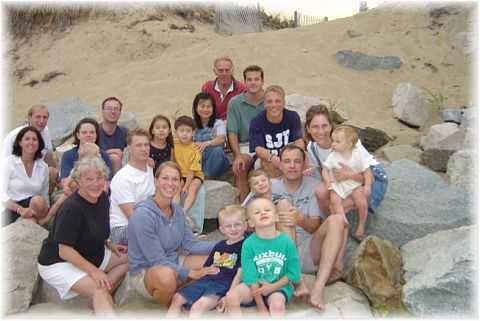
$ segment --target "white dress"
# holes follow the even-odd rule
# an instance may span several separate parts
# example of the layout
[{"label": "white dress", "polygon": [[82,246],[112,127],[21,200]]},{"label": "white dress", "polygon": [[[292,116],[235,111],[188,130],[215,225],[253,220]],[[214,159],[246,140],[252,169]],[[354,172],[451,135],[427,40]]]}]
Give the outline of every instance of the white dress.
[{"label": "white dress", "polygon": [[[350,159],[346,159],[340,154],[334,151],[329,154],[326,160],[322,165],[331,170],[336,169],[340,169],[341,167],[340,162],[350,167],[356,173],[361,173],[369,168],[369,162],[360,151],[356,146],[352,152]],[[353,190],[362,185],[359,182],[351,179],[338,182],[334,181],[331,185],[334,191],[343,199],[347,198],[351,194]]]}]

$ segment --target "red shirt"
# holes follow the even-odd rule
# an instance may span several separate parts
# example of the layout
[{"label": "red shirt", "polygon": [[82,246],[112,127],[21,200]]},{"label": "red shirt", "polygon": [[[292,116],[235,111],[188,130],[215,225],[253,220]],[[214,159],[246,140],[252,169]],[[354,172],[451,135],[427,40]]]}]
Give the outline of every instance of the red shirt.
[{"label": "red shirt", "polygon": [[227,92],[222,101],[221,93],[215,89],[215,84],[216,86],[217,79],[214,80],[208,81],[202,86],[201,90],[202,92],[211,94],[214,97],[216,106],[216,118],[223,119],[221,120],[226,120],[228,103],[231,98],[245,91],[245,85],[240,81],[233,79],[233,89]]}]

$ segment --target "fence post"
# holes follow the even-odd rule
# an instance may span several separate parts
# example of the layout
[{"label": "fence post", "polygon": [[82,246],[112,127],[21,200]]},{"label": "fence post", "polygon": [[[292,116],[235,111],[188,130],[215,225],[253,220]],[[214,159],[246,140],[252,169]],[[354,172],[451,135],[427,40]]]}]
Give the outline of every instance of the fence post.
[{"label": "fence post", "polygon": [[258,1],[257,3],[257,17],[259,33],[260,32],[264,31],[263,30],[263,23],[262,19],[260,3]]},{"label": "fence post", "polygon": [[295,9],[294,14],[294,26],[296,29],[299,25],[298,24],[298,13]]}]

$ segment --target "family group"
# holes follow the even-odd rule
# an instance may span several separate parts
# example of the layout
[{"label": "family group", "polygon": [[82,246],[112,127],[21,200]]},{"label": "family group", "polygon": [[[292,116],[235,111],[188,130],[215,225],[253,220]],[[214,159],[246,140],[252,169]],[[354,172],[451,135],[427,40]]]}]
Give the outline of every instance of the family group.
[{"label": "family group", "polygon": [[[386,192],[388,179],[382,166],[362,145],[355,130],[348,126],[336,126],[326,105],[311,106],[306,113],[303,128],[298,113],[285,107],[285,91],[275,84],[264,89],[264,71],[260,66],[250,65],[243,70],[243,82],[233,78],[234,66],[230,57],[218,57],[212,67],[217,78],[205,83],[193,100],[191,116],[181,115],[172,122],[164,115],[154,116],[147,131],[141,128],[129,130],[119,125],[123,104],[117,97],[108,97],[101,104],[102,122],[88,117],[80,120],[73,131],[74,147],[63,153],[58,166],[53,155],[53,148],[47,125],[49,114],[47,106],[37,104],[29,109],[26,124],[12,130],[4,139],[2,165],[4,181],[0,191],[4,207],[3,226],[22,218],[46,227],[50,235],[43,241],[38,260],[38,270],[42,279],[57,290],[60,297],[65,300],[81,295],[90,298],[96,314],[115,316],[112,294],[124,278],[139,294],[168,308],[167,316],[178,316],[185,307],[193,317],[214,309],[237,316],[241,314],[241,306],[256,306],[258,314],[284,315],[287,303],[295,296],[303,298],[316,308],[325,309],[323,294],[325,286],[343,278],[343,259],[349,232],[348,211],[356,210],[358,223],[351,236],[360,242],[366,237],[365,225],[369,214],[375,212]],[[205,178],[223,178],[231,169],[239,192],[239,203],[223,207],[218,214],[219,229],[226,238],[221,241],[205,241],[197,222],[189,214]],[[309,289],[303,280],[302,273],[317,274],[313,287]]]}]

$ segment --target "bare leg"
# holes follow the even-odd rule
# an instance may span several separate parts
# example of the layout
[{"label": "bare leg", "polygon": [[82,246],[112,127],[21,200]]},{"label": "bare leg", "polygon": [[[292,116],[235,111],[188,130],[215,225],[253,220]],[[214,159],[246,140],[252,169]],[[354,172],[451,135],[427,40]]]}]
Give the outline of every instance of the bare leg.
[{"label": "bare leg", "polygon": [[89,276],[85,276],[78,281],[73,285],[71,289],[76,292],[83,296],[91,298],[94,312],[98,316],[112,317],[116,316],[114,309],[113,302],[111,295],[106,288],[98,288],[94,280]]},{"label": "bare leg", "polygon": [[112,293],[118,286],[128,271],[129,267],[128,266],[128,258],[127,254],[123,254],[123,253],[118,256],[112,252],[110,260],[105,270],[108,277],[112,284],[112,288],[110,292]]},{"label": "bare leg", "polygon": [[367,218],[368,204],[367,199],[364,192],[362,187],[360,187],[355,189],[352,193],[352,195],[353,201],[358,210],[359,218],[359,222],[356,230],[353,234],[358,237],[363,237],[365,233],[365,225]]},{"label": "bare leg", "polygon": [[331,215],[338,215],[342,217],[346,226],[349,226],[348,220],[347,220],[342,202],[342,198],[334,191],[330,191],[331,209]]},{"label": "bare leg", "polygon": [[326,184],[322,181],[315,189],[315,193],[321,211],[327,216],[330,214],[330,192],[327,188]]},{"label": "bare leg", "polygon": [[248,183],[248,176],[247,178],[248,172],[249,171],[243,170],[241,172],[234,176],[234,180],[235,184],[239,191],[239,199],[240,203],[242,203],[250,191]]},{"label": "bare leg", "polygon": [[226,309],[229,315],[236,316],[240,316],[242,315],[240,307],[241,303],[247,303],[253,300],[253,296],[252,295],[249,287],[243,283],[241,283],[234,288],[229,291],[225,297]]},{"label": "bare leg", "polygon": [[155,266],[148,269],[145,274],[144,281],[145,287],[150,295],[158,302],[165,307],[169,306],[171,300],[173,296],[177,290],[177,273],[172,269],[168,267],[162,266]]},{"label": "bare leg", "polygon": [[197,193],[202,183],[199,179],[193,178],[193,179],[188,188],[187,196],[186,197],[183,208],[185,213],[186,211],[190,209],[197,196]]},{"label": "bare leg", "polygon": [[53,167],[49,167],[49,195],[53,192],[57,184],[57,179],[59,174],[59,170],[57,168]]},{"label": "bare leg", "polygon": [[46,217],[38,221],[41,226],[47,224],[50,220],[57,212],[60,207],[67,198],[68,196],[64,193],[62,193],[60,197],[58,199],[50,208]]},{"label": "bare leg", "polygon": [[[295,226],[288,226],[278,223],[277,224],[277,229],[287,234],[294,242],[295,244],[296,240],[296,231]],[[290,202],[285,199],[281,199],[276,206],[277,212],[284,212],[289,211],[292,206]]]},{"label": "bare leg", "polygon": [[278,292],[276,292],[271,294],[268,298],[269,311],[271,316],[274,317],[280,317],[285,316],[285,305],[286,303],[284,295]]},{"label": "bare leg", "polygon": [[218,302],[219,298],[218,296],[213,295],[209,295],[207,296],[203,296],[193,304],[190,310],[190,315],[191,319],[193,317],[197,318],[201,316],[204,312],[211,311],[209,310],[214,309]]},{"label": "bare leg", "polygon": [[330,275],[335,262],[339,253],[341,252],[345,238],[344,233],[347,233],[347,229],[345,229],[344,221],[342,217],[338,215],[333,215],[328,217],[314,233],[310,245],[310,252],[314,263],[319,266],[315,283],[310,295],[310,302],[313,306],[323,310],[325,308],[325,304],[323,300],[323,291],[326,283]]},{"label": "bare leg", "polygon": [[173,297],[170,305],[166,315],[167,318],[176,318],[180,315],[182,307],[187,301],[181,294],[177,292]]},{"label": "bare leg", "polygon": [[29,208],[33,210],[35,213],[35,218],[38,222],[47,216],[48,210],[48,206],[46,201],[43,197],[39,196],[34,196],[30,201]]}]

